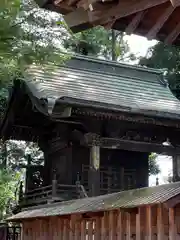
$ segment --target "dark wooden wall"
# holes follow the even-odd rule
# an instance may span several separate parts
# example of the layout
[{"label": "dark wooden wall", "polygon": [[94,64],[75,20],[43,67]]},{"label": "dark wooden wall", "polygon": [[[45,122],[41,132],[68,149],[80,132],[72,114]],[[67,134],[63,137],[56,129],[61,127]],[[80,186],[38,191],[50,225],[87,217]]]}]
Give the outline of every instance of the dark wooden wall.
[{"label": "dark wooden wall", "polygon": [[[133,152],[111,149],[101,149],[100,154],[100,183],[101,193],[105,194],[106,193],[111,192],[133,188],[146,187],[148,186],[148,153]],[[88,172],[89,168],[90,152],[89,148],[75,146],[73,147],[72,162],[72,179],[75,183],[77,177],[77,173],[79,173],[81,183],[88,191]]]},{"label": "dark wooden wall", "polygon": [[[135,188],[145,187],[148,186],[148,153],[143,153],[130,151],[111,149],[100,149],[100,193],[103,194],[125,190]],[[61,149],[60,149],[53,153],[49,154],[45,154],[44,181],[44,185],[50,185],[54,177],[56,178],[59,184],[75,184],[79,176],[82,186],[83,184],[88,192],[89,178],[90,149],[90,148],[74,144],[69,146],[68,145]]]}]

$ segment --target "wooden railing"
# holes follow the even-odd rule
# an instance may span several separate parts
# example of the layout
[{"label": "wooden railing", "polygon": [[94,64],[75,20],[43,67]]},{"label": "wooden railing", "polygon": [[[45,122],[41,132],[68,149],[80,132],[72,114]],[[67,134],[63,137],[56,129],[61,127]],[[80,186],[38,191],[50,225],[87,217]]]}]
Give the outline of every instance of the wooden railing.
[{"label": "wooden railing", "polygon": [[[102,166],[100,169],[100,194],[105,194],[109,193],[118,192],[124,190],[132,189],[136,187],[136,183],[137,175],[136,177],[137,172],[136,169],[126,169],[122,167],[118,168],[116,168],[109,166]],[[86,191],[88,191],[88,185],[89,165],[82,165],[82,169],[81,182],[84,187],[85,187]]]},{"label": "wooden railing", "polygon": [[22,204],[25,205],[31,205],[45,202],[52,197],[52,185],[48,185],[50,186],[46,186],[32,190],[29,191],[25,193],[22,199]]},{"label": "wooden railing", "polygon": [[84,188],[80,183],[78,180],[75,185],[58,184],[56,180],[53,180],[51,185],[38,188],[29,191],[24,193],[21,197],[20,205],[23,206],[31,206],[35,205],[48,203],[53,202],[70,200],[79,198],[83,198],[88,197],[88,196]]}]

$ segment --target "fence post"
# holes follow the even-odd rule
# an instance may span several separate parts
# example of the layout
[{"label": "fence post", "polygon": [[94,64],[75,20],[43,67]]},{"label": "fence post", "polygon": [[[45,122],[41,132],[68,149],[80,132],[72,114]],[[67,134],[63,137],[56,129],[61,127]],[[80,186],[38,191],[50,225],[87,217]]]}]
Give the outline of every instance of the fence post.
[{"label": "fence post", "polygon": [[52,200],[55,200],[57,197],[57,184],[56,175],[55,173],[52,181]]},{"label": "fence post", "polygon": [[80,180],[79,173],[77,173],[76,187],[76,191],[78,195],[78,198],[81,198],[80,183]]}]

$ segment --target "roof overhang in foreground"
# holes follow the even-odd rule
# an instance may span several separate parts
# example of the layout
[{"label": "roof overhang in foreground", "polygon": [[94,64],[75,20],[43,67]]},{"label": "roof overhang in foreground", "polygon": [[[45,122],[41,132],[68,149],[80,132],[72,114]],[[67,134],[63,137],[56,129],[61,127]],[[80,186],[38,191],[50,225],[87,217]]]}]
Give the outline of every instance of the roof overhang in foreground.
[{"label": "roof overhang in foreground", "polygon": [[180,0],[118,0],[105,0],[100,1],[96,0],[54,0],[49,3],[49,1],[41,0],[37,0],[40,7],[48,9],[51,11],[55,11],[60,13],[64,15],[64,19],[73,32],[79,32],[98,25],[103,26],[108,29],[112,28],[117,30],[124,31],[128,34],[138,34],[148,38],[149,39],[156,39],[162,41],[167,44],[171,44],[180,45],[180,39],[179,35],[180,31]]}]

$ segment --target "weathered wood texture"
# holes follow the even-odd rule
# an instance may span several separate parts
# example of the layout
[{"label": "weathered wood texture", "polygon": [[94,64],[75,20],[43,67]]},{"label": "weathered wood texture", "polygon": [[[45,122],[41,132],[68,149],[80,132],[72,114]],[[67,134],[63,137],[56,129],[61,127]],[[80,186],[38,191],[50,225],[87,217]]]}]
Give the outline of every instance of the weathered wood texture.
[{"label": "weathered wood texture", "polygon": [[170,239],[172,240],[179,239],[180,229],[179,219],[180,211],[179,207],[167,209],[162,206],[164,205],[156,205],[154,206],[148,206],[139,208],[135,211],[113,210],[105,212],[102,214],[82,214],[54,217],[32,220],[23,222],[23,240],[35,240],[39,239],[44,240],[83,240],[87,239],[92,240],[98,240],[102,239],[113,240],[128,240],[132,239],[143,240],[147,239],[150,240],[163,240]]},{"label": "weathered wood texture", "polygon": [[[141,0],[137,1],[131,0],[111,1],[102,1],[101,5],[97,0],[91,0],[87,1],[83,0],[57,0],[51,3],[43,4],[43,7],[55,11],[65,14],[65,20],[72,31],[77,32],[85,30],[90,28],[94,26],[100,25],[118,30],[127,32],[129,34],[139,34],[150,39],[155,38],[164,42],[167,43],[179,45],[179,25],[176,24],[179,22],[179,12],[180,0]],[[39,2],[42,2],[42,0],[35,0]]]}]

